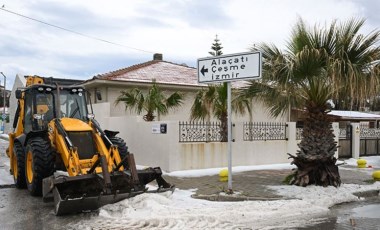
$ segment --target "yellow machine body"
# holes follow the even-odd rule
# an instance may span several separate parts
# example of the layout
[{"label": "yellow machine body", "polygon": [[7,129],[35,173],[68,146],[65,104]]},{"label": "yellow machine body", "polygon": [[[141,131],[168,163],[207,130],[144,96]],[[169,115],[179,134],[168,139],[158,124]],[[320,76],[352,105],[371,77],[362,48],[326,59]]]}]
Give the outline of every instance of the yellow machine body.
[{"label": "yellow machine body", "polygon": [[45,201],[54,200],[56,214],[60,215],[79,211],[96,209],[105,204],[112,203],[147,191],[146,184],[156,179],[160,191],[174,190],[174,186],[167,183],[161,176],[162,172],[159,167],[142,170],[137,170],[133,155],[128,152],[124,140],[116,136],[117,132],[102,130],[92,114],[87,113],[86,95],[84,88],[77,86],[61,86],[51,78],[47,79],[37,76],[26,76],[26,87],[16,91],[16,97],[18,101],[18,107],[15,115],[14,132],[9,134],[9,146],[6,152],[10,159],[11,172],[17,188],[23,188],[27,187],[32,195],[42,195]]}]

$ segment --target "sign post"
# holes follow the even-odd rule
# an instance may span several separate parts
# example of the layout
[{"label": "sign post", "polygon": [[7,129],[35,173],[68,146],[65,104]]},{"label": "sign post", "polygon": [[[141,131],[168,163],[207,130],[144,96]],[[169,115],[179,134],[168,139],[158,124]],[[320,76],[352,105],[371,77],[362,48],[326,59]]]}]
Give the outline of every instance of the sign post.
[{"label": "sign post", "polygon": [[227,145],[228,157],[228,190],[232,192],[232,123],[231,116],[232,112],[231,103],[231,82],[239,80],[252,80],[261,78],[262,70],[262,56],[261,52],[251,52],[247,53],[240,53],[209,57],[198,59],[197,65],[198,75],[198,83],[210,83],[227,82],[227,103],[228,125],[228,141]]},{"label": "sign post", "polygon": [[227,118],[228,126],[227,124],[228,132],[227,146],[228,156],[228,191],[231,192],[232,192],[232,121],[231,116],[232,112],[231,99],[231,82],[227,82],[227,114],[228,114]]}]

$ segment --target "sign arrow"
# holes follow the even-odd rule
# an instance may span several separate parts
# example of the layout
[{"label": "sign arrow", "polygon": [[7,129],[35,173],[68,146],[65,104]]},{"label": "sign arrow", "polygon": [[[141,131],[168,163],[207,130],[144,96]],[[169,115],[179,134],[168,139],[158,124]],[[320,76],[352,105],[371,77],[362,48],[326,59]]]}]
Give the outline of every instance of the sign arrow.
[{"label": "sign arrow", "polygon": [[201,70],[202,75],[205,76],[204,73],[208,72],[208,67],[206,70],[205,68],[204,64]]}]

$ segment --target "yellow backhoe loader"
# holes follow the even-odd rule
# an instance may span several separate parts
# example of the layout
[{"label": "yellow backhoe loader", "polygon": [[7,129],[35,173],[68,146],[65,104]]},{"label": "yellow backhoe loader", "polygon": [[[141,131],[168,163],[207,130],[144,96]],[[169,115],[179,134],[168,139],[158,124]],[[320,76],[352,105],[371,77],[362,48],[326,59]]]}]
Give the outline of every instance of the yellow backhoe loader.
[{"label": "yellow backhoe loader", "polygon": [[[59,215],[88,210],[94,210],[106,204],[113,203],[146,192],[155,192],[174,191],[174,187],[165,181],[162,177],[162,173],[160,167],[137,170],[133,154],[129,152],[124,140],[116,136],[119,132],[103,130],[95,119],[93,113],[88,113],[87,102],[87,95],[83,87],[74,85],[68,86],[60,85],[57,79],[34,76],[26,76],[26,87],[18,89],[16,93],[18,104],[13,125],[14,131],[9,134],[9,147],[7,151],[11,164],[10,170],[17,188],[27,188],[33,196],[42,196],[45,202],[54,200],[55,214]],[[156,179],[158,190],[149,191],[146,185]]]}]

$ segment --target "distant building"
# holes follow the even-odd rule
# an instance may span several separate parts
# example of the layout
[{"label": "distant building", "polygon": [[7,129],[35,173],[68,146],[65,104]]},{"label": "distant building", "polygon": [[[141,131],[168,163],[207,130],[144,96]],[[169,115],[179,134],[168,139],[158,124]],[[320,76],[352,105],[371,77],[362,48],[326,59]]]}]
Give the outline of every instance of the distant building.
[{"label": "distant building", "polygon": [[[3,107],[4,102],[3,97],[4,99],[4,86],[0,86],[0,107]],[[11,91],[10,90],[6,90],[5,93],[5,100],[6,98],[5,102],[6,106],[4,107],[9,107],[9,101],[11,93]],[[0,113],[4,110],[2,109],[1,108]]]}]

